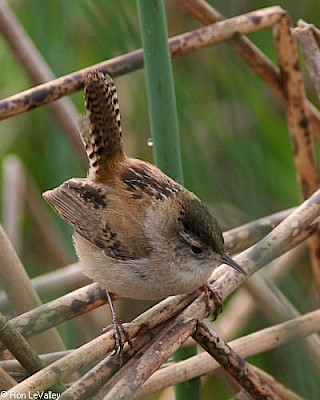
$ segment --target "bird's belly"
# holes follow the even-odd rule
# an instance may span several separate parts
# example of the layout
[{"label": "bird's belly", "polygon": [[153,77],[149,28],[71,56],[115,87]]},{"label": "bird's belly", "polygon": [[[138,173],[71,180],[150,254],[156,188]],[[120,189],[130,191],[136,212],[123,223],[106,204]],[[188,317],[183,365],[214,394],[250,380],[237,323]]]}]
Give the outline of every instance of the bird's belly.
[{"label": "bird's belly", "polygon": [[141,259],[130,263],[124,262],[116,261],[104,255],[101,250],[91,244],[77,235],[75,242],[75,246],[78,257],[84,273],[94,281],[110,292],[118,294],[122,297],[145,300],[158,300],[173,295],[193,292],[206,282],[210,275],[211,271],[200,269],[192,269],[187,271],[183,268],[168,264],[161,265],[153,260]]}]

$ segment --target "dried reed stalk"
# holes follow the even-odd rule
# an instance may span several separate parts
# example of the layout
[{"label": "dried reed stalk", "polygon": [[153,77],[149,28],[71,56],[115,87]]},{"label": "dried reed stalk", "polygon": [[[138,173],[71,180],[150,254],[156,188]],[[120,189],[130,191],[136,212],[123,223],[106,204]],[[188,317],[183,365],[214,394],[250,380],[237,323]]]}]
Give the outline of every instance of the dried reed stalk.
[{"label": "dried reed stalk", "polygon": [[[294,338],[300,337],[304,337],[316,332],[320,329],[320,310],[316,310],[303,316],[256,332],[230,342],[229,346],[243,358],[244,358],[276,348],[282,344]],[[216,373],[221,366],[207,353],[205,352],[188,359],[164,368],[156,372],[135,394],[133,398],[138,399],[148,396],[166,387],[171,386],[196,377]]]},{"label": "dried reed stalk", "polygon": [[[283,87],[280,69],[272,63],[270,59],[245,36],[238,34],[240,35],[236,35],[226,42],[247,64],[267,85],[281,101],[285,101],[286,97],[286,93]],[[204,25],[208,25],[225,19],[223,15],[204,0],[176,0],[182,7]],[[313,104],[307,100],[307,106],[309,110],[311,118],[311,122],[313,127],[313,133],[319,142],[320,140],[320,113]]]},{"label": "dried reed stalk", "polygon": [[[283,79],[283,85],[286,94],[285,105],[287,120],[293,146],[295,164],[297,177],[303,198],[307,198],[319,188],[319,177],[317,171],[315,152],[312,143],[312,131],[310,121],[310,116],[306,101],[306,95],[302,75],[300,70],[298,53],[295,39],[291,31],[291,26],[288,14],[282,16],[274,29],[276,48],[281,72]],[[311,263],[316,284],[319,289],[320,285],[320,233],[316,232],[308,241],[310,249]]]},{"label": "dried reed stalk", "polygon": [[299,20],[297,24],[293,31],[294,35],[298,40],[300,47],[302,53],[310,76],[318,97],[320,100],[320,39],[320,32],[313,24],[309,24],[302,20]]},{"label": "dried reed stalk", "polygon": [[[0,278],[2,282],[15,313],[20,314],[37,306],[41,305],[40,299],[32,285],[28,276],[23,266],[6,235],[1,225],[0,226],[0,246],[1,250],[0,265]],[[55,328],[47,332],[37,338],[33,345],[39,352],[52,351],[57,351],[65,349],[63,343]]]},{"label": "dried reed stalk", "polygon": [[280,400],[280,399],[267,384],[259,376],[251,367],[251,366],[242,359],[228,344],[211,329],[208,328],[205,324],[198,320],[196,329],[192,336],[197,342],[202,347],[232,376],[233,376],[240,385],[254,398],[265,400]]},{"label": "dried reed stalk", "polygon": [[[40,84],[54,79],[55,77],[48,65],[8,5],[7,1],[0,1],[0,30],[2,36],[10,47],[13,53],[24,69],[34,84]],[[85,155],[82,143],[79,136],[78,125],[78,113],[71,101],[68,99],[62,99],[51,104],[50,103],[49,108],[58,124],[67,136],[82,159],[85,161]]]},{"label": "dried reed stalk", "polygon": [[[318,217],[320,210],[320,192],[319,190],[292,213],[265,238],[256,245],[237,256],[236,260],[245,267],[248,273],[254,272],[269,262],[303,241],[313,233],[315,228],[314,222]],[[58,378],[62,379],[86,364],[103,357],[114,347],[114,340],[112,334],[108,332],[81,347],[62,359],[45,368],[16,386],[14,390],[18,393],[31,392],[42,390],[52,385]],[[130,338],[165,321],[170,313],[177,313],[179,308],[182,309],[191,301],[190,296],[185,295],[166,299],[135,319],[131,324],[125,325]],[[220,294],[223,300],[242,283],[243,277],[235,272],[228,270],[212,284],[212,288]],[[193,318],[203,319],[207,314],[205,297],[201,295],[188,306],[177,318],[184,317],[188,319]],[[164,357],[168,356],[167,350],[173,347],[173,337],[166,337],[166,343],[162,345],[163,351],[154,354],[152,360],[153,364],[148,366],[150,373],[156,370],[159,363],[164,361]],[[128,369],[128,378],[138,366],[132,361],[131,369]],[[132,396],[138,385],[129,384]],[[170,324],[171,328],[175,324],[176,318]],[[224,270],[225,266],[218,268]],[[174,326],[178,329],[179,324]],[[139,380],[140,385],[143,380]],[[127,386],[123,390],[128,390]]]},{"label": "dried reed stalk", "polygon": [[[142,50],[140,49],[118,57],[94,65],[64,76],[7,98],[0,101],[0,120],[29,110],[44,104],[48,103],[75,92],[83,88],[83,82],[88,73],[97,70],[110,73],[114,77],[136,70],[143,66],[143,57]],[[275,6],[245,14],[202,28],[173,37],[169,41],[170,49],[172,57],[179,56],[231,38],[240,33],[245,34],[266,28],[275,24],[284,12],[280,7]]]}]

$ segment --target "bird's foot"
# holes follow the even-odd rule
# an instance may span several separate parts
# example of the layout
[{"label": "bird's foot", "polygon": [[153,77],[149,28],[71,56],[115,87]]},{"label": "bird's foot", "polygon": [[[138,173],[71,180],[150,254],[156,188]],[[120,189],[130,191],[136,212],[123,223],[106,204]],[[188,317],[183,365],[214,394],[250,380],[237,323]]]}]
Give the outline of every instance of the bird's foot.
[{"label": "bird's foot", "polygon": [[211,313],[212,309],[210,304],[211,300],[213,301],[214,305],[214,320],[216,319],[218,315],[222,312],[222,299],[220,293],[214,290],[210,284],[206,283],[200,287],[200,290],[204,292],[205,295],[204,298],[205,299],[208,313],[208,315]]},{"label": "bird's foot", "polygon": [[122,322],[118,316],[114,308],[111,295],[107,290],[106,295],[109,305],[112,317],[112,325],[107,326],[103,329],[103,333],[110,331],[111,326],[114,332],[115,346],[114,350],[112,351],[111,356],[119,356],[120,360],[120,364],[122,364],[122,354],[125,343],[128,343],[132,347],[132,343],[125,328],[124,327]]}]

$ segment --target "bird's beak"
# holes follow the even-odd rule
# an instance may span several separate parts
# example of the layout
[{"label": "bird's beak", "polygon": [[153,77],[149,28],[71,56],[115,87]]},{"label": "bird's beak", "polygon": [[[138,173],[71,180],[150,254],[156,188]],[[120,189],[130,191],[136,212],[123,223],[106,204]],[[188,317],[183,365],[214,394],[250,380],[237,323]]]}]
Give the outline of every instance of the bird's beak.
[{"label": "bird's beak", "polygon": [[244,269],[237,263],[225,252],[224,252],[221,257],[221,261],[226,264],[232,267],[236,270],[241,273],[247,277],[248,277],[248,275]]}]

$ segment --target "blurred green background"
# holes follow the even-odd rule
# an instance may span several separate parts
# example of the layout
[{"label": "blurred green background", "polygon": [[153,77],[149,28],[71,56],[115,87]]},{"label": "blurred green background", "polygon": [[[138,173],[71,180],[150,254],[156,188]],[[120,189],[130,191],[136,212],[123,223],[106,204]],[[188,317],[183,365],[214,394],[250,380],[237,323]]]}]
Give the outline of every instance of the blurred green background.
[{"label": "blurred green background", "polygon": [[[214,212],[225,229],[237,226],[243,223],[298,204],[299,200],[291,148],[283,106],[271,92],[227,46],[223,44],[189,54],[173,60],[173,68],[179,119],[185,186],[196,193]],[[57,77],[141,47],[139,28],[135,1],[90,0],[12,0],[10,4],[26,31]],[[71,177],[85,176],[86,170],[73,148],[55,122],[48,109],[44,106],[1,122],[0,143],[0,163],[9,154],[17,154],[41,191],[54,187]],[[129,155],[152,162],[152,149],[147,145],[149,134],[144,74],[142,70],[115,79],[119,97],[126,150]],[[262,357],[254,357],[256,362],[308,399],[320,398],[320,386],[312,367],[305,368],[306,359],[294,343]],[[316,0],[293,2],[248,1],[209,1],[227,17],[277,4],[289,11],[294,23],[300,18],[320,26],[320,7]],[[41,239],[27,211],[23,216],[21,223],[23,241],[20,256],[30,275],[35,276],[51,270],[54,266],[44,250]],[[23,68],[15,59],[4,40],[0,37],[0,97],[4,98],[24,90],[32,86]],[[308,276],[310,272],[308,265],[300,265],[298,271],[282,280],[279,285],[300,311],[308,311]],[[173,1],[166,1],[169,37],[201,26]],[[271,29],[248,35],[275,63],[276,59]],[[71,229],[48,208],[48,212],[61,233],[70,255],[70,261],[75,260],[71,237]],[[207,382],[204,397],[209,399],[211,391],[221,385],[215,377]],[[82,92],[70,96],[80,114],[84,111]],[[266,326],[265,318],[258,314],[247,331]],[[317,106],[318,102],[309,79],[304,76],[309,97]],[[228,398],[222,386],[219,399]],[[75,345],[65,329],[66,340]],[[1,195],[6,190],[1,182]]]}]

